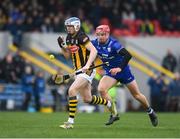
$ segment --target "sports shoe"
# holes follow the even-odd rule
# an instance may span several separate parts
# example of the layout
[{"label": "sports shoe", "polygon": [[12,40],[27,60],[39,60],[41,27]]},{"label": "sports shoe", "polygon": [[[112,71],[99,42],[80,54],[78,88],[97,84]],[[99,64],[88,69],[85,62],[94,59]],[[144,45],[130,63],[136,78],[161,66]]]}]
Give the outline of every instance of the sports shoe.
[{"label": "sports shoe", "polygon": [[69,122],[64,122],[64,124],[59,126],[60,127],[66,129],[72,129],[73,128],[73,124]]},{"label": "sports shoe", "polygon": [[120,119],[118,114],[115,116],[114,116],[111,114],[108,122],[104,124],[106,125],[110,125],[114,123],[116,121]]},{"label": "sports shoe", "polygon": [[112,115],[115,116],[118,114],[117,111],[115,102],[111,102],[111,107],[108,108]]},{"label": "sports shoe", "polygon": [[157,126],[158,124],[158,119],[156,114],[153,109],[152,113],[148,114],[150,119],[153,126]]}]

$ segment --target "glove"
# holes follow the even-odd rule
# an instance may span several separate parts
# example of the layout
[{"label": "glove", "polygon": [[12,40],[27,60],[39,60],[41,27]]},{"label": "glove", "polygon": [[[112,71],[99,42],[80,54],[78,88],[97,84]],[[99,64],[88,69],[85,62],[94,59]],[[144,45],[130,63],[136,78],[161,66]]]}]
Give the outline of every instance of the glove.
[{"label": "glove", "polygon": [[57,40],[60,47],[61,48],[66,48],[66,43],[64,41],[62,36],[59,36]]}]

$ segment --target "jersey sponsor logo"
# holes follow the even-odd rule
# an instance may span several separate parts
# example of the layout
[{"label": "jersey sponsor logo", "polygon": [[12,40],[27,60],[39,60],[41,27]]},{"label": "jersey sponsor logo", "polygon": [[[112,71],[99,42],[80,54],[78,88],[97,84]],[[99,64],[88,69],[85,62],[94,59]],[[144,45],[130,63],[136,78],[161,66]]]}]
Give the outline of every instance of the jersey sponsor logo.
[{"label": "jersey sponsor logo", "polygon": [[109,48],[107,48],[108,52],[111,52],[111,48],[107,47]]},{"label": "jersey sponsor logo", "polygon": [[108,54],[102,54],[102,57],[108,57]]},{"label": "jersey sponsor logo", "polygon": [[70,53],[76,53],[79,49],[80,48],[76,45],[72,45],[68,47],[70,48],[68,49],[72,52]]}]

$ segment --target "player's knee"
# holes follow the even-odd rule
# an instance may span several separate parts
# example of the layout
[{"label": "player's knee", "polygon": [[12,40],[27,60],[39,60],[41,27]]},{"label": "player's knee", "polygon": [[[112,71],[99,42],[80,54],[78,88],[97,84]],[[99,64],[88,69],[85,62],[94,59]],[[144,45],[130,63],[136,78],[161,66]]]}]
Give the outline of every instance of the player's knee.
[{"label": "player's knee", "polygon": [[87,97],[84,97],[83,99],[84,103],[90,103],[91,102],[91,98]]},{"label": "player's knee", "polygon": [[98,87],[98,92],[102,94],[104,94],[105,93],[107,89],[104,87]]},{"label": "player's knee", "polygon": [[70,96],[75,96],[77,91],[75,90],[77,89],[69,89],[68,94]]},{"label": "player's knee", "polygon": [[102,98],[106,98],[107,93],[107,89],[102,87],[98,87],[98,91],[100,94]]}]

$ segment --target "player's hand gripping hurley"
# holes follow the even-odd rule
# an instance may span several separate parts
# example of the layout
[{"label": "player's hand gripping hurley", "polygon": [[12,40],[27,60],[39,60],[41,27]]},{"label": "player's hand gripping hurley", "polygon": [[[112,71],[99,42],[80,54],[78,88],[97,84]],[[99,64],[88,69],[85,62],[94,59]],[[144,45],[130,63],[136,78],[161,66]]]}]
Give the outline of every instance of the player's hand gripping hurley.
[{"label": "player's hand gripping hurley", "polygon": [[[75,76],[76,75],[83,73],[83,71],[79,70],[81,71],[77,71],[71,74],[67,74],[61,75],[63,74],[57,74],[53,76],[53,79],[56,84],[60,84],[65,82],[64,81],[70,78]],[[102,63],[102,64],[90,67],[88,70],[91,70],[105,65],[109,66],[109,62],[104,62],[106,63]]]}]

